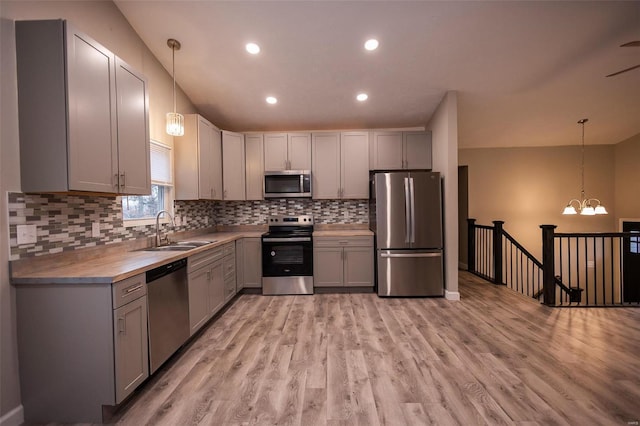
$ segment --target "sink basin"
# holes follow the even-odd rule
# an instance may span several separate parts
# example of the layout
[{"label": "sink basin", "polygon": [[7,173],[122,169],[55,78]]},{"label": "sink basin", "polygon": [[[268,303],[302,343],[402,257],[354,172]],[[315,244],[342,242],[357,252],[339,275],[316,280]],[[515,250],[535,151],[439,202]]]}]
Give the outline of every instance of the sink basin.
[{"label": "sink basin", "polygon": [[186,251],[209,244],[216,242],[217,240],[206,241],[201,240],[197,241],[186,241],[174,242],[168,245],[146,248],[142,250],[146,251]]},{"label": "sink basin", "polygon": [[200,247],[209,244],[216,242],[218,240],[212,240],[206,241],[200,240],[198,241],[182,241],[174,243],[172,244],[177,245],[187,245],[196,247]]},{"label": "sink basin", "polygon": [[143,249],[145,251],[187,251],[195,248],[198,247],[193,245],[179,244],[172,244],[170,245],[162,246]]}]

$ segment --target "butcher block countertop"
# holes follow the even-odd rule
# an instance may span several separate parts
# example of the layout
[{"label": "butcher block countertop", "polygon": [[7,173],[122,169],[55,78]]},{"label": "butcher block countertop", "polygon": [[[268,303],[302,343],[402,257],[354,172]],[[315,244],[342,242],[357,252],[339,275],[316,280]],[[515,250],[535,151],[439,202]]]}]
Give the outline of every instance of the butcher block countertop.
[{"label": "butcher block countertop", "polygon": [[32,284],[108,284],[128,278],[173,261],[191,256],[245,237],[260,237],[263,231],[242,231],[238,232],[215,232],[184,239],[191,241],[203,240],[215,242],[186,251],[145,251],[141,249],[129,251],[123,250],[110,250],[103,246],[102,253],[96,250],[92,250],[92,255],[83,254],[82,250],[66,253],[62,256],[51,255],[11,262],[11,281],[13,285]]}]

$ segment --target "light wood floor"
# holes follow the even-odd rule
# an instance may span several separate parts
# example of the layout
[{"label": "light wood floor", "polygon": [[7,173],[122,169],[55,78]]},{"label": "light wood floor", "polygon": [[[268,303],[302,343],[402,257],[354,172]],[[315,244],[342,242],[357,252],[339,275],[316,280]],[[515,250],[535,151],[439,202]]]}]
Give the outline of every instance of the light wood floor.
[{"label": "light wood floor", "polygon": [[372,294],[350,294],[269,297],[245,294],[143,388],[124,411],[118,422],[127,425],[239,425],[243,424],[276,425],[482,425],[512,424],[627,425],[640,420],[640,309],[571,309],[547,308],[504,287],[495,286],[462,271],[460,282],[461,302],[452,302],[441,299],[382,299]]}]

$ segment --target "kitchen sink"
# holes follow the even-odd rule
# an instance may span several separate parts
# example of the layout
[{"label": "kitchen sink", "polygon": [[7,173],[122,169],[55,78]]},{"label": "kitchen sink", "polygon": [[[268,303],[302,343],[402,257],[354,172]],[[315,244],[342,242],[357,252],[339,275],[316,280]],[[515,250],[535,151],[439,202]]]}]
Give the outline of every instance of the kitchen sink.
[{"label": "kitchen sink", "polygon": [[168,245],[155,247],[153,247],[142,249],[145,251],[187,251],[196,248],[196,246],[183,244],[172,244]]},{"label": "kitchen sink", "polygon": [[204,241],[200,240],[198,241],[185,241],[175,242],[168,245],[146,248],[142,250],[146,251],[186,251],[216,242],[218,240]]},{"label": "kitchen sink", "polygon": [[187,245],[192,246],[199,247],[216,242],[218,240],[213,240],[207,241],[199,240],[197,241],[181,241],[173,243],[175,245]]}]

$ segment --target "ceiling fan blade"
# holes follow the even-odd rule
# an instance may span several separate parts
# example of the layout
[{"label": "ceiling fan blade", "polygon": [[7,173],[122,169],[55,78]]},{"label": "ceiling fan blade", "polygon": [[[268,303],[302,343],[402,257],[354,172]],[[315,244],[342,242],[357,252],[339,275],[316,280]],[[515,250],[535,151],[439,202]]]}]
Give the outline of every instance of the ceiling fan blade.
[{"label": "ceiling fan blade", "polygon": [[632,42],[628,42],[621,45],[620,47],[640,47],[640,41],[630,41]]},{"label": "ceiling fan blade", "polygon": [[640,68],[640,63],[639,65],[633,66],[622,70],[608,75],[605,77],[610,77],[618,75],[635,69]]}]

